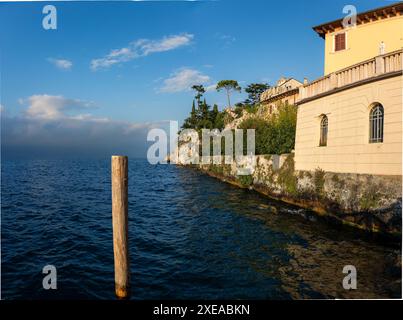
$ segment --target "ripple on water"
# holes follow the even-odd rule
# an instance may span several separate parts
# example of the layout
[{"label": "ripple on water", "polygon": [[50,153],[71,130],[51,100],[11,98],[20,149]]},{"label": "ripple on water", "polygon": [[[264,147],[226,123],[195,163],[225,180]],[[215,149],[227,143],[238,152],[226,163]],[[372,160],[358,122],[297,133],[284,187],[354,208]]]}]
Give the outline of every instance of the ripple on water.
[{"label": "ripple on water", "polygon": [[[130,159],[129,174],[129,229],[133,299],[172,299],[177,298],[200,299],[278,299],[313,298],[371,298],[400,297],[400,274],[392,262],[401,251],[363,238],[358,232],[328,226],[319,221],[309,221],[310,213],[270,200],[250,191],[238,189],[192,170],[168,165],[151,166],[146,161]],[[113,253],[111,217],[110,160],[98,161],[26,160],[10,161],[4,160],[2,167],[2,297],[8,299],[114,299]],[[353,263],[359,271],[359,289],[353,292],[346,292],[341,286],[342,266]],[[47,264],[54,264],[58,271],[58,290],[50,292],[42,289],[42,267]]]}]

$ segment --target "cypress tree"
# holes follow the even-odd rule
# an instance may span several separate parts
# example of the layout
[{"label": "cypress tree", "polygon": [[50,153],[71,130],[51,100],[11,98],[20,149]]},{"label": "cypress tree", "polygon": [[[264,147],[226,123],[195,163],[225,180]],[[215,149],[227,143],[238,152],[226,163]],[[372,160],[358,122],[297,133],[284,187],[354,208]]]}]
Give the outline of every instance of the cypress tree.
[{"label": "cypress tree", "polygon": [[195,101],[193,100],[191,113],[190,118],[190,124],[192,128],[196,128],[197,124],[197,117],[195,105]]}]

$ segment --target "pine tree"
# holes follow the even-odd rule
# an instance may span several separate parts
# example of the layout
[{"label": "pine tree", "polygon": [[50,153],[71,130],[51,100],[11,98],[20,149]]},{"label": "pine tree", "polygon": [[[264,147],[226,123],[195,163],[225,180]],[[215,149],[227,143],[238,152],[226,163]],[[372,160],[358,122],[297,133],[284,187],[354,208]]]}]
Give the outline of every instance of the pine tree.
[{"label": "pine tree", "polygon": [[209,112],[210,107],[206,102],[206,100],[204,99],[200,107],[200,111],[199,128],[204,128],[211,129],[212,127],[212,123],[210,120],[210,110]]},{"label": "pine tree", "polygon": [[204,99],[202,106],[202,119],[205,120],[209,120],[209,107],[206,102],[206,99]]},{"label": "pine tree", "polygon": [[217,116],[218,112],[218,107],[215,103],[213,106],[213,110],[210,113],[210,120],[212,123],[214,127],[215,128],[216,128],[215,124],[215,120]]}]

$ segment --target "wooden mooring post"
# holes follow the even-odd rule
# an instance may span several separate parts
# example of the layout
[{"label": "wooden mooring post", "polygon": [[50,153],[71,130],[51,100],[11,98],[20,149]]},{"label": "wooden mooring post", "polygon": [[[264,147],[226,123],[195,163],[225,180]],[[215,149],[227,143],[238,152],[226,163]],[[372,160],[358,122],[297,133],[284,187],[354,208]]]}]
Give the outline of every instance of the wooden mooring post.
[{"label": "wooden mooring post", "polygon": [[128,298],[130,294],[130,267],[128,241],[128,158],[125,156],[112,156],[111,165],[112,197],[112,214],[113,236],[114,259],[115,281],[115,293],[118,298]]}]

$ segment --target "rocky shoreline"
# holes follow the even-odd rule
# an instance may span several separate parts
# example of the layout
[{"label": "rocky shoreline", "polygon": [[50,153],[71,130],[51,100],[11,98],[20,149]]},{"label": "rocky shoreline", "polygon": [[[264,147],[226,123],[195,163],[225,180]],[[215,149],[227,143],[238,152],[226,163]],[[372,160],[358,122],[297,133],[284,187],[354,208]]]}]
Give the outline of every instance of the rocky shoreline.
[{"label": "rocky shoreline", "polygon": [[238,187],[253,190],[270,198],[277,200],[309,210],[316,216],[335,224],[345,225],[390,238],[395,242],[401,242],[402,218],[402,178],[397,176],[381,176],[324,172],[318,168],[315,172],[294,170],[294,156],[292,153],[283,155],[266,155],[256,156],[256,168],[252,175],[237,175],[237,167],[235,163],[231,165],[224,164],[220,165],[211,164],[207,165],[188,165],[222,181]]}]

